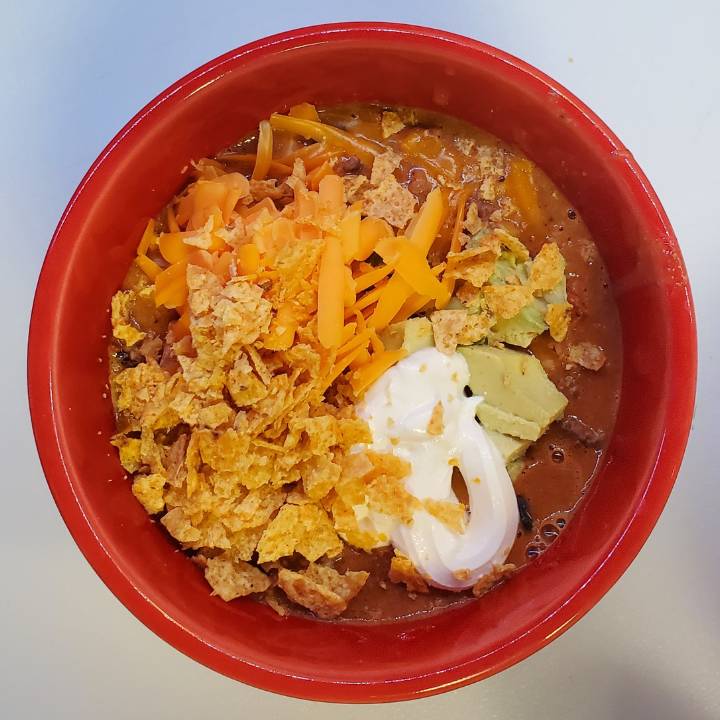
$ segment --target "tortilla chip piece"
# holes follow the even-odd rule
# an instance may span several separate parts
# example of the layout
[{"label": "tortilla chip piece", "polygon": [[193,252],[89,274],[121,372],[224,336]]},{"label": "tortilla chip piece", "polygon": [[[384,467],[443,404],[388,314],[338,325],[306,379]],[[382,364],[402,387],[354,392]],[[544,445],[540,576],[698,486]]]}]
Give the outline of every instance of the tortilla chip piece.
[{"label": "tortilla chip piece", "polygon": [[369,427],[366,421],[358,418],[351,418],[349,419],[342,419],[338,421],[339,431],[341,436],[340,441],[343,446],[350,447],[356,444],[368,444],[372,442],[372,435]]},{"label": "tortilla chip piece", "polygon": [[463,250],[458,253],[448,253],[447,266],[443,277],[459,280],[466,280],[477,288],[482,287],[494,274],[497,254],[482,246]]},{"label": "tortilla chip piece", "polygon": [[391,560],[389,572],[388,576],[391,582],[405,584],[408,591],[418,593],[429,593],[429,586],[424,578],[417,570],[409,559],[396,551],[395,555]]},{"label": "tortilla chip piece", "polygon": [[489,285],[484,288],[484,295],[487,303],[492,313],[498,317],[504,319],[509,319],[514,317],[527,305],[533,300],[532,292],[529,287],[522,285]]},{"label": "tortilla chip piece", "polygon": [[224,402],[219,402],[201,409],[198,416],[198,424],[214,429],[221,425],[232,423],[235,415],[234,411]]},{"label": "tortilla chip piece", "polygon": [[250,561],[254,555],[258,542],[266,527],[265,524],[257,527],[247,528],[234,532],[230,532],[229,537],[230,545],[233,556],[236,560]]},{"label": "tortilla chip piece", "polygon": [[478,208],[476,203],[472,202],[468,207],[465,219],[463,223],[463,228],[468,231],[472,235],[474,235],[482,230],[487,225],[479,216]]},{"label": "tortilla chip piece", "polygon": [[308,498],[316,501],[321,499],[326,496],[331,489],[335,486],[341,475],[341,467],[326,456],[322,455],[313,458],[306,463],[302,471],[303,487]]},{"label": "tortilla chip piece", "polygon": [[198,541],[201,537],[201,533],[197,528],[193,527],[182,508],[176,507],[169,511],[161,518],[161,522],[172,536],[177,540],[184,544]]},{"label": "tortilla chip piece", "polygon": [[270,523],[260,539],[257,549],[259,555],[258,562],[262,563],[289,556],[296,551],[312,562],[324,555],[335,556],[341,552],[342,544],[326,512],[319,505],[293,505],[285,504]]},{"label": "tortilla chip piece", "polygon": [[526,262],[530,257],[529,249],[516,237],[510,234],[501,228],[497,228],[493,232],[498,238],[501,244],[507,248],[515,257],[520,262]]},{"label": "tortilla chip piece", "polygon": [[426,511],[445,525],[450,530],[455,533],[460,534],[464,533],[466,527],[467,511],[465,505],[459,502],[453,502],[436,500],[427,498],[423,502],[423,506]]},{"label": "tortilla chip piece", "polygon": [[389,475],[381,475],[371,481],[367,488],[367,504],[372,510],[397,518],[403,523],[408,525],[412,524],[414,510],[420,506],[420,501],[406,489],[404,481],[400,477]]},{"label": "tortilla chip piece", "polygon": [[165,507],[163,492],[166,480],[164,475],[158,473],[154,473],[149,475],[139,475],[135,477],[132,486],[132,491],[137,500],[143,505],[148,514],[155,514],[161,512]]},{"label": "tortilla chip piece", "polygon": [[294,572],[282,568],[278,574],[278,584],[292,601],[306,608],[319,617],[325,619],[337,617],[345,611],[349,602],[363,587],[368,577],[366,572],[348,572],[343,575],[330,568],[311,564],[305,572]]},{"label": "tortilla chip piece", "polygon": [[398,133],[406,127],[397,113],[390,111],[382,112],[381,125],[383,139],[386,139],[392,135]]},{"label": "tortilla chip piece", "polygon": [[533,260],[529,278],[529,284],[535,294],[540,294],[551,290],[557,286],[564,278],[565,266],[565,261],[556,243],[545,243]]},{"label": "tortilla chip piece", "polygon": [[342,475],[344,480],[352,480],[364,478],[372,472],[375,466],[373,464],[367,452],[351,453],[343,459],[342,468]]},{"label": "tortilla chip piece", "polygon": [[379,185],[365,192],[364,197],[364,210],[366,215],[383,219],[395,228],[404,228],[410,221],[414,213],[417,200],[414,195],[399,183],[391,174],[383,180]]},{"label": "tortilla chip piece", "polygon": [[112,297],[111,304],[111,322],[114,337],[124,342],[127,347],[131,347],[141,341],[147,334],[139,330],[131,324],[131,314],[135,299],[135,293],[129,290],[125,291],[120,290]]},{"label": "tortilla chip piece", "polygon": [[234,403],[239,407],[251,406],[268,395],[268,388],[255,374],[246,356],[239,354],[232,368],[227,374],[225,382]]},{"label": "tortilla chip piece", "polygon": [[238,530],[265,525],[285,501],[286,493],[267,485],[249,491],[242,501],[238,504],[230,519],[226,519],[225,523],[234,530]]},{"label": "tortilla chip piece", "polygon": [[390,539],[381,535],[360,529],[354,510],[342,497],[335,497],[331,508],[336,530],[347,543],[357,548],[368,552],[376,548],[387,546]]},{"label": "tortilla chip piece", "polygon": [[373,161],[370,182],[373,186],[378,187],[387,178],[393,175],[394,171],[399,167],[402,159],[400,155],[392,150],[389,150],[376,156]]},{"label": "tortilla chip piece", "polygon": [[214,323],[218,334],[222,339],[222,352],[225,356],[236,347],[253,343],[264,333],[268,330],[270,324],[272,304],[262,297],[264,291],[260,287],[243,280],[231,280],[223,289],[213,311]]},{"label": "tortilla chip piece", "polygon": [[481,597],[496,584],[513,572],[516,568],[515,564],[510,564],[496,565],[492,571],[480,578],[474,585],[472,590],[475,597]]},{"label": "tortilla chip piece", "polygon": [[191,313],[196,316],[202,315],[208,313],[211,309],[222,288],[220,281],[216,275],[209,270],[196,265],[190,264],[187,269],[186,277],[188,286],[188,300]]},{"label": "tortilla chip piece", "polygon": [[568,302],[561,303],[552,303],[548,305],[545,315],[545,323],[548,325],[551,337],[558,342],[562,342],[565,338],[569,329],[570,319],[570,311],[572,307]]},{"label": "tortilla chip piece", "polygon": [[359,200],[362,200],[364,193],[368,190],[369,182],[365,175],[360,174],[356,175],[347,175],[343,177],[343,181],[347,203],[353,203]]},{"label": "tortilla chip piece", "polygon": [[435,344],[438,350],[446,354],[452,354],[456,349],[458,342],[458,338],[464,327],[468,317],[468,312],[464,309],[456,310],[444,310],[433,312],[430,318],[432,325]]},{"label": "tortilla chip piece", "polygon": [[140,364],[132,368],[125,369],[112,378],[112,386],[116,410],[120,412],[125,411],[137,418],[141,417],[146,406],[157,397],[163,389],[170,376],[154,362]]},{"label": "tortilla chip piece", "polygon": [[469,313],[462,329],[457,338],[457,344],[462,345],[468,345],[473,344],[482,340],[488,335],[495,322],[494,316],[488,312],[479,312],[477,313]]},{"label": "tortilla chip piece", "polygon": [[255,593],[263,592],[270,587],[271,581],[262,571],[246,562],[235,560],[231,557],[223,555],[213,558],[208,558],[205,570],[205,578],[213,589],[213,594],[217,594],[222,600],[228,602],[238,597],[245,596]]},{"label": "tortilla chip piece", "polygon": [[128,472],[133,473],[137,471],[141,464],[140,456],[141,444],[140,439],[128,437],[124,435],[117,435],[111,440],[111,444],[118,448],[120,461],[123,468]]}]

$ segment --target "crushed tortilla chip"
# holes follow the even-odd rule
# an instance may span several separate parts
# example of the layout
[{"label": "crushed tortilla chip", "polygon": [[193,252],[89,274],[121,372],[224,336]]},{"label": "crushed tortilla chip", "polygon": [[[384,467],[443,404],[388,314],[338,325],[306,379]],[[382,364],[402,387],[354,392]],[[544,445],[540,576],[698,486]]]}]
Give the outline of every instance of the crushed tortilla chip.
[{"label": "crushed tortilla chip", "polygon": [[449,253],[444,277],[459,280],[466,280],[477,288],[481,288],[490,278],[494,274],[497,255],[486,247],[480,246],[474,248],[466,249],[458,253]]},{"label": "crushed tortilla chip", "polygon": [[123,342],[128,347],[135,345],[146,337],[146,333],[139,330],[132,325],[131,316],[132,310],[135,300],[135,293],[129,290],[125,291],[120,290],[112,297],[111,304],[111,322],[114,337]]},{"label": "crushed tortilla chip", "polygon": [[552,303],[548,305],[545,315],[545,321],[549,328],[550,334],[553,339],[558,342],[562,342],[565,338],[569,329],[570,319],[570,311],[572,307],[568,302],[561,303]]},{"label": "crushed tortilla chip", "polygon": [[456,534],[460,534],[464,533],[466,526],[467,512],[466,508],[462,503],[456,502],[443,501],[432,499],[425,499],[423,502],[424,509],[431,515],[442,522],[446,527]]},{"label": "crushed tortilla chip", "polygon": [[565,267],[565,261],[556,243],[545,243],[533,260],[529,279],[529,283],[534,293],[539,294],[553,289],[559,285],[564,279]]},{"label": "crushed tortilla chip", "polygon": [[161,512],[165,506],[163,495],[163,490],[165,483],[165,479],[164,475],[158,473],[154,473],[149,475],[137,475],[134,480],[132,486],[132,491],[134,495],[141,503],[149,515]]},{"label": "crushed tortilla chip", "polygon": [[533,298],[532,291],[527,286],[521,285],[489,285],[484,288],[484,296],[489,308],[493,314],[502,319],[509,319],[514,317],[526,306],[531,302]]},{"label": "crushed tortilla chip", "polygon": [[244,561],[237,561],[225,554],[212,558],[208,558],[205,570],[205,578],[213,589],[213,593],[219,595],[224,601],[228,602],[238,597],[264,592],[270,587],[271,581],[260,569]]},{"label": "crushed tortilla chip", "polygon": [[483,339],[487,336],[495,321],[494,317],[488,312],[469,313],[465,308],[456,310],[444,310],[433,312],[430,318],[432,324],[434,341],[437,349],[446,354],[452,354],[458,345],[470,345]]},{"label": "crushed tortilla chip", "polygon": [[424,594],[429,592],[428,584],[424,577],[420,574],[410,560],[403,555],[395,551],[395,555],[391,560],[388,578],[393,582],[405,584],[409,592],[420,593]]},{"label": "crushed tortilla chip", "polygon": [[124,435],[117,435],[110,441],[119,451],[120,460],[121,464],[125,470],[131,473],[137,472],[141,465],[140,451],[141,453],[141,443],[140,439],[128,437]]},{"label": "crushed tortilla chip", "polygon": [[397,113],[390,111],[386,111],[382,113],[381,124],[383,138],[386,139],[392,135],[398,133],[406,127]]},{"label": "crushed tortilla chip", "polygon": [[270,523],[260,539],[257,549],[259,555],[258,562],[263,563],[292,555],[294,552],[298,552],[312,562],[325,555],[332,557],[338,555],[342,549],[342,545],[326,512],[319,505],[293,505],[285,504]]},{"label": "crushed tortilla chip", "polygon": [[431,435],[441,435],[444,430],[444,422],[443,420],[444,410],[442,402],[438,401],[434,407],[426,429],[427,433]]},{"label": "crushed tortilla chip", "polygon": [[483,595],[495,585],[516,570],[516,565],[509,563],[508,564],[496,565],[492,571],[479,579],[475,584],[472,591],[475,597],[480,597]]},{"label": "crushed tortilla chip", "polygon": [[383,180],[377,187],[372,188],[364,193],[364,211],[368,216],[383,219],[395,228],[404,228],[412,219],[417,201],[414,195],[397,181],[391,174]]},{"label": "crushed tortilla chip", "polygon": [[347,609],[348,604],[363,587],[369,575],[367,572],[347,572],[343,575],[331,568],[311,563],[305,572],[295,572],[282,568],[278,574],[278,585],[292,601],[308,609],[322,619],[330,619],[338,616]]},{"label": "crushed tortilla chip", "polygon": [[388,150],[374,158],[371,172],[370,183],[376,187],[380,186],[385,180],[393,175],[395,170],[399,167],[402,158],[398,153]]}]

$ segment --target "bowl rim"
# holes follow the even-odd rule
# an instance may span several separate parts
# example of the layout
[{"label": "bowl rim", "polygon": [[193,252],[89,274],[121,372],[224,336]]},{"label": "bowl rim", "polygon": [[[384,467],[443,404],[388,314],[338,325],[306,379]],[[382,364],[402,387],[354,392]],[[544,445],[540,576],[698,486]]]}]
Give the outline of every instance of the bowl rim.
[{"label": "bowl rim", "polygon": [[[225,675],[265,690],[307,699],[344,702],[391,701],[428,696],[460,687],[505,669],[533,653],[567,630],[595,605],[625,571],[650,535],[672,490],[688,438],[694,405],[697,366],[696,329],[693,304],[684,264],[672,227],[656,194],[642,170],[618,138],[592,110],[556,81],[522,60],[482,42],[453,33],[414,25],[379,22],[351,22],[315,25],[275,34],[230,50],[189,73],[157,95],[122,128],[97,157],[77,187],[61,217],[48,248],[38,280],[29,326],[27,372],[29,406],[36,445],[48,486],[71,535],[93,569],[114,594],[148,628],[184,654]],[[182,100],[182,89],[207,76],[209,83],[221,76],[229,65],[258,56],[304,45],[380,36],[391,42],[409,35],[421,39],[427,48],[451,45],[470,58],[484,56],[486,61],[509,67],[526,87],[541,85],[556,95],[557,101],[583,120],[575,129],[606,152],[615,151],[623,156],[622,175],[645,199],[632,201],[647,218],[653,217],[665,231],[664,243],[673,251],[684,290],[684,304],[674,308],[668,322],[681,331],[687,343],[683,360],[683,383],[670,383],[666,405],[674,423],[667,426],[646,491],[617,543],[576,592],[561,607],[525,633],[495,652],[490,664],[485,656],[430,676],[420,675],[391,683],[347,683],[288,676],[223,653],[181,627],[145,596],[141,587],[122,572],[95,533],[91,521],[83,512],[63,457],[53,405],[52,371],[48,361],[49,338],[38,329],[51,324],[54,311],[53,299],[61,288],[62,274],[51,270],[61,255],[58,243],[68,218],[94,175],[121,147],[124,139],[144,123],[152,121],[152,114],[159,106]],[[679,369],[673,355],[670,371]]]}]

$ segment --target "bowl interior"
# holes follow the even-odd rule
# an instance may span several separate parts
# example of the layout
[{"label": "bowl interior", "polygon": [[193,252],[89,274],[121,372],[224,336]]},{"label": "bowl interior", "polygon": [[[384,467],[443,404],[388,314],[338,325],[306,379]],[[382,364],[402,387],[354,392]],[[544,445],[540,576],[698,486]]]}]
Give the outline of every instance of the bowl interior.
[{"label": "bowl interior", "polygon": [[[694,337],[687,281],[672,233],[660,206],[625,149],[560,88],[514,59],[477,43],[429,31],[357,26],[300,32],[264,41],[229,55],[177,84],[142,112],[109,147],[84,181],[57,230],[40,282],[33,319],[30,354],[31,405],[38,443],[50,486],[74,536],[100,575],[139,618],[183,651],[222,672],[272,690],[322,699],[351,700],[391,699],[438,691],[497,671],[537,649],[589,609],[622,572],[646,538],[669,493],[683,449],[693,392],[673,393],[670,377],[682,372],[694,388]],[[212,154],[253,129],[260,118],[304,99],[315,102],[378,101],[440,110],[476,124],[519,146],[547,172],[583,215],[608,266],[621,318],[624,345],[623,388],[617,423],[604,466],[570,525],[549,551],[510,582],[476,602],[436,616],[391,624],[359,625],[279,618],[270,609],[250,601],[225,602],[210,596],[204,578],[135,501],[108,440],[113,431],[106,358],[110,300],[131,262],[141,226],[185,183],[184,167],[193,159]]]}]

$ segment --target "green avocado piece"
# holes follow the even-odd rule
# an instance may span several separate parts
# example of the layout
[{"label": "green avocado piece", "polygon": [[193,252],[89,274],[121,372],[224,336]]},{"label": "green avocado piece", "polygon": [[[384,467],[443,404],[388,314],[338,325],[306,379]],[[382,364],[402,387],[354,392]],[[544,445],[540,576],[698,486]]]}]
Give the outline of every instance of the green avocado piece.
[{"label": "green avocado piece", "polygon": [[493,430],[499,433],[531,441],[537,440],[545,430],[537,423],[505,411],[495,406],[482,402],[477,406],[476,415],[484,428]]},{"label": "green avocado piece", "polygon": [[538,298],[534,298],[533,302],[522,309],[518,314],[511,318],[498,320],[491,330],[491,341],[496,342],[502,342],[521,347],[528,347],[534,338],[546,331],[548,327],[544,320],[547,304]]},{"label": "green avocado piece", "polygon": [[403,348],[410,354],[424,348],[434,346],[434,340],[431,322],[425,317],[419,317],[410,319],[388,326],[381,334],[381,338],[386,350],[396,350]]},{"label": "green avocado piece", "polygon": [[485,431],[489,438],[497,448],[507,466],[523,456],[530,444],[530,441],[514,437],[491,430],[486,429]]},{"label": "green avocado piece", "polygon": [[511,463],[507,467],[507,471],[512,481],[514,482],[520,474],[524,468],[525,464],[525,460],[523,458],[519,458]]},{"label": "green avocado piece", "polygon": [[482,396],[485,400],[478,405],[477,416],[486,429],[528,440],[536,440],[543,434],[550,424],[562,415],[567,404],[567,399],[548,378],[540,362],[532,355],[519,351],[485,345],[458,348],[465,358],[470,370],[470,387],[473,394]]}]

